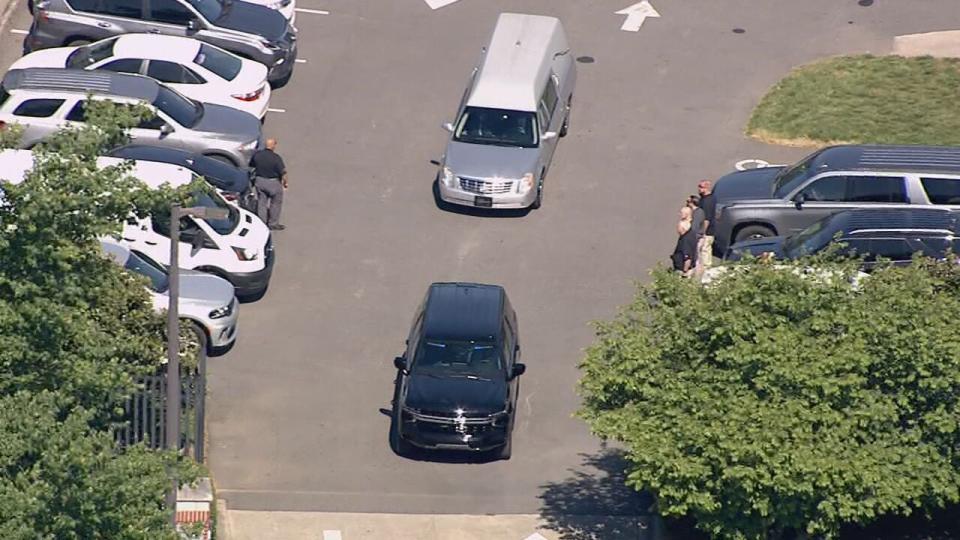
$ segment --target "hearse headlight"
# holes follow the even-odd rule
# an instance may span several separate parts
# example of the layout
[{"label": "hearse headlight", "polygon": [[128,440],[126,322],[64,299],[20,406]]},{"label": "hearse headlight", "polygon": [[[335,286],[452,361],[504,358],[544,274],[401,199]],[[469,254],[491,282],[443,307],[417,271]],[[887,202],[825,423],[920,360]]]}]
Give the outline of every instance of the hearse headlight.
[{"label": "hearse headlight", "polygon": [[528,173],[522,177],[518,183],[517,188],[517,193],[522,195],[527,193],[533,188],[534,184],[534,177],[533,173]]},{"label": "hearse headlight", "polygon": [[452,170],[448,167],[444,166],[442,169],[441,178],[442,182],[448,187],[451,188],[455,187],[455,182],[456,178]]}]

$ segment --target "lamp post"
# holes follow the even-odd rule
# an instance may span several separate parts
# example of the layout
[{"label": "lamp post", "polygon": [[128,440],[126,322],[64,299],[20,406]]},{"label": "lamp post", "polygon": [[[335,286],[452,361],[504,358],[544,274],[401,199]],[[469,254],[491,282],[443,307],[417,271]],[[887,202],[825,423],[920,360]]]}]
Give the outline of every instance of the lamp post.
[{"label": "lamp post", "polygon": [[[225,219],[228,215],[228,211],[222,208],[192,207],[183,208],[178,204],[173,204],[170,213],[170,254],[168,270],[168,309],[167,332],[166,431],[165,430],[166,448],[179,452],[181,395],[179,352],[180,339],[178,310],[179,294],[179,261],[180,221],[181,217],[189,216],[204,219]],[[173,526],[176,527],[176,494],[179,482],[174,477],[171,490],[167,495],[167,507],[171,509]]]}]

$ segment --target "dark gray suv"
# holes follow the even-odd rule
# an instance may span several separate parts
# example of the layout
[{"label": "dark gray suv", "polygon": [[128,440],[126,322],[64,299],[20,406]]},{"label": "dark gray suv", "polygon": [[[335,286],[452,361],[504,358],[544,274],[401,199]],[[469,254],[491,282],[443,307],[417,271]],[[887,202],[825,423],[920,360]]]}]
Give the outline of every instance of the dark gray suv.
[{"label": "dark gray suv", "polygon": [[296,56],[296,31],[282,14],[267,7],[238,0],[36,0],[34,7],[34,21],[24,41],[24,53],[46,48],[82,44],[125,33],[151,33],[190,37],[205,41],[268,66],[268,79],[273,86],[283,86],[291,77]]},{"label": "dark gray suv", "polygon": [[722,254],[733,243],[756,238],[795,234],[832,213],[861,207],[929,205],[960,209],[960,147],[863,145],[843,145],[823,148],[790,167],[771,167],[731,173],[719,179],[713,188],[717,201],[716,229],[714,247],[715,253]]}]

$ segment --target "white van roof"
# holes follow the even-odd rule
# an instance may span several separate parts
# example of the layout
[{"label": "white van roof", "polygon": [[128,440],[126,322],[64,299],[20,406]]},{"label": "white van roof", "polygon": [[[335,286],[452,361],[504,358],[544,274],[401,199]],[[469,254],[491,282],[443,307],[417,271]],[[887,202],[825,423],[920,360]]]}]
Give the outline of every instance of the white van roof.
[{"label": "white van roof", "polygon": [[566,37],[560,20],[554,17],[511,13],[502,13],[499,17],[477,77],[477,82],[466,105],[472,106],[536,112],[540,92],[550,74],[550,68],[557,54],[568,50]]},{"label": "white van roof", "polygon": [[[130,174],[152,189],[157,188],[166,182],[174,188],[191,183],[194,174],[188,169],[177,165],[147,161],[135,161]],[[33,168],[33,153],[29,150],[5,150],[0,153],[0,180],[6,180],[16,184],[22,182],[25,176]],[[118,165],[126,161],[120,158],[99,157],[96,162],[100,168]]]}]

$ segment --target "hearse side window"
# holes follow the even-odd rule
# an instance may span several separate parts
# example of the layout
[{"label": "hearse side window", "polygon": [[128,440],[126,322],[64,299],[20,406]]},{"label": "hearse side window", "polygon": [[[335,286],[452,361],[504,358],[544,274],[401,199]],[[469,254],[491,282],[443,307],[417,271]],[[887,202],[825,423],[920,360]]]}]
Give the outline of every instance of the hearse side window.
[{"label": "hearse side window", "polygon": [[61,107],[65,100],[61,99],[31,99],[23,102],[14,110],[13,114],[17,116],[39,118],[46,118],[51,116]]},{"label": "hearse side window", "polygon": [[960,205],[960,179],[950,178],[921,178],[922,185],[931,203],[938,205]]},{"label": "hearse side window", "polygon": [[899,203],[908,203],[906,193],[904,177],[849,176],[849,180],[847,201],[856,202]]}]

